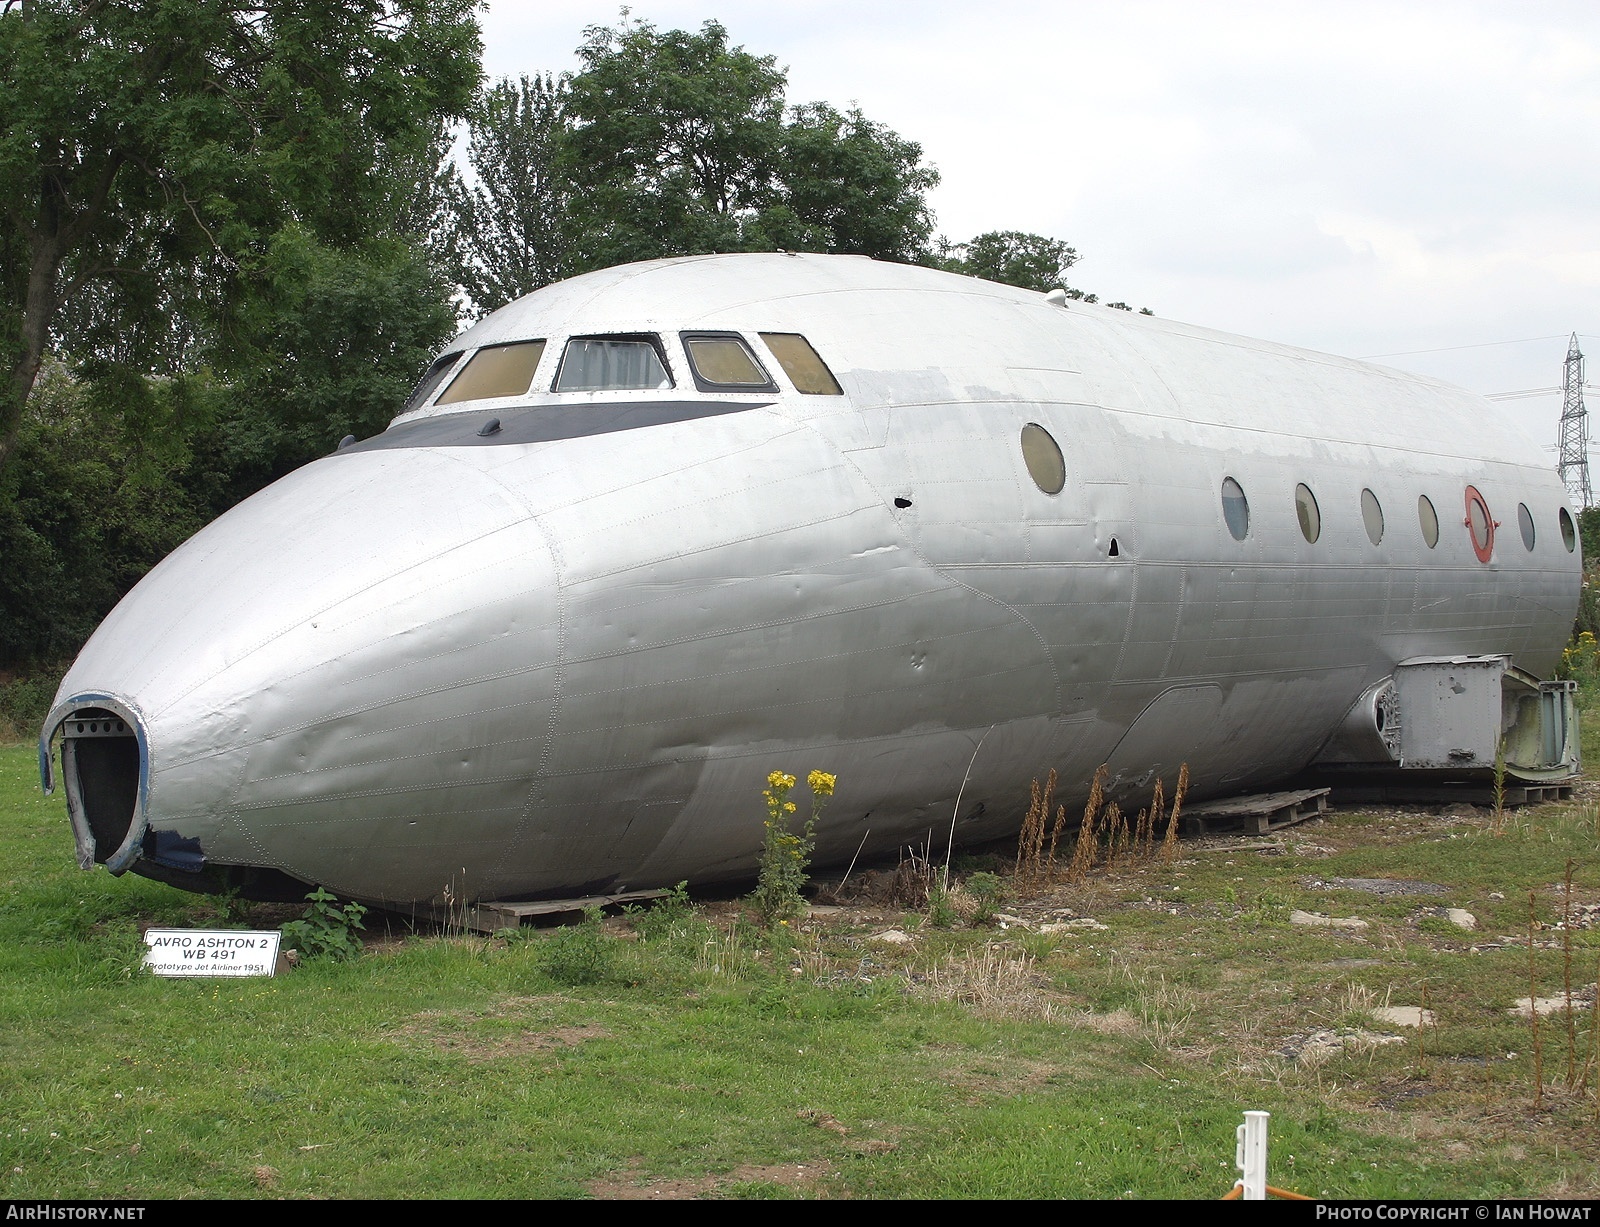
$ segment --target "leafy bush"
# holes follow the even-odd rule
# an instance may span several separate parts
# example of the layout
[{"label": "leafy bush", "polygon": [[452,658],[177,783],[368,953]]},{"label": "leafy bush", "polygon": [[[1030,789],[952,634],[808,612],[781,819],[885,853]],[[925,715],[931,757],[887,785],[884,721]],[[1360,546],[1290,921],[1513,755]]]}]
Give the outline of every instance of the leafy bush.
[{"label": "leafy bush", "polygon": [[356,931],[365,928],[362,919],[368,910],[362,905],[353,901],[340,905],[336,896],[319,886],[306,896],[309,905],[303,919],[285,923],[281,930],[284,942],[307,960],[341,961],[358,957],[364,948]]},{"label": "leafy bush", "polygon": [[970,923],[975,927],[988,924],[992,921],[996,912],[1005,900],[1006,889],[1003,881],[994,873],[985,871],[971,874],[966,880],[964,888],[975,904]]},{"label": "leafy bush", "polygon": [[649,908],[628,907],[624,909],[635,932],[645,941],[656,941],[672,936],[675,931],[681,930],[693,915],[694,908],[687,891],[687,881],[678,883],[668,894],[653,901]]},{"label": "leafy bush", "polygon": [[0,741],[13,740],[30,740],[37,735],[42,725],[60,680],[59,672],[51,671],[32,676],[17,677],[7,681],[0,681]]},{"label": "leafy bush", "polygon": [[962,918],[961,913],[957,905],[956,892],[945,888],[942,882],[936,881],[928,889],[928,924],[935,928],[951,928],[959,924]]},{"label": "leafy bush", "polygon": [[606,936],[601,928],[602,914],[598,906],[584,910],[584,919],[580,924],[559,929],[541,943],[538,957],[541,970],[553,980],[566,985],[594,984],[607,978],[611,972],[615,953],[611,939]]},{"label": "leafy bush", "polygon": [[1584,560],[1600,559],[1600,506],[1586,508],[1578,513],[1577,521]]},{"label": "leafy bush", "polygon": [[1578,633],[1564,650],[1557,672],[1560,677],[1578,681],[1582,688],[1591,687],[1600,676],[1600,641],[1593,632],[1585,630]]}]

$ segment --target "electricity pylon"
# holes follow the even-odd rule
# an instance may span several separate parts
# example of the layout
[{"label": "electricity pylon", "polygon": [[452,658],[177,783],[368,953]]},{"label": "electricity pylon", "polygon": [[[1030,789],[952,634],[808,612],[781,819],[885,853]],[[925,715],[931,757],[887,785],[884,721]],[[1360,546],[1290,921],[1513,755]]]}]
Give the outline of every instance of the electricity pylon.
[{"label": "electricity pylon", "polygon": [[1584,362],[1575,332],[1571,339],[1565,363],[1559,450],[1558,472],[1573,502],[1582,510],[1594,504],[1589,472],[1587,416],[1582,394],[1584,375]]}]

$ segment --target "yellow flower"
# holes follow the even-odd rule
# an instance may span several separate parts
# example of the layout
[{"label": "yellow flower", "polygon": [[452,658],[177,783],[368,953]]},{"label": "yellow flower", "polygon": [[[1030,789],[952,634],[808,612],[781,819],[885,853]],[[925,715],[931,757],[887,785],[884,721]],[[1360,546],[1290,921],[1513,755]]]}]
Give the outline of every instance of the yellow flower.
[{"label": "yellow flower", "polygon": [[794,813],[797,808],[796,803],[791,801],[792,802],[785,802],[784,807],[785,812],[790,813]]},{"label": "yellow flower", "polygon": [[796,778],[781,771],[773,771],[767,778],[768,786],[775,790],[786,790],[792,788],[796,782]]},{"label": "yellow flower", "polygon": [[824,797],[831,796],[834,790],[836,782],[836,776],[819,770],[812,770],[808,776],[808,785],[814,794]]}]

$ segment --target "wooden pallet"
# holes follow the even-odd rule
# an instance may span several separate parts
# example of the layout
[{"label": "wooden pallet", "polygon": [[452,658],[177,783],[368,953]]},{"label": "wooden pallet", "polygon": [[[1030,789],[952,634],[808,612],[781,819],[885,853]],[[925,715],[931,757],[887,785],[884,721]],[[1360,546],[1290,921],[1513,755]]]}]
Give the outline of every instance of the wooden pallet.
[{"label": "wooden pallet", "polygon": [[579,913],[590,907],[603,907],[658,898],[670,893],[664,889],[650,889],[568,899],[545,900],[530,902],[482,902],[463,909],[430,908],[431,917],[438,923],[460,925],[478,932],[489,933],[518,928],[530,917]]},{"label": "wooden pallet", "polygon": [[[1444,805],[1459,803],[1492,809],[1495,804],[1494,789],[1490,784],[1417,783],[1413,784],[1371,784],[1353,782],[1340,785],[1341,800],[1346,803],[1364,804],[1369,803]],[[1510,807],[1571,800],[1575,795],[1573,781],[1542,784],[1507,783],[1503,788],[1502,805]]]},{"label": "wooden pallet", "polygon": [[1545,784],[1507,785],[1504,790],[1503,805],[1535,804],[1551,801],[1563,801],[1572,799],[1574,795],[1573,784]]},{"label": "wooden pallet", "polygon": [[1259,834],[1267,834],[1321,815],[1326,812],[1331,788],[1324,788],[1239,796],[1182,807],[1181,817],[1186,829],[1194,833],[1203,833],[1225,826],[1231,827],[1242,826]]}]

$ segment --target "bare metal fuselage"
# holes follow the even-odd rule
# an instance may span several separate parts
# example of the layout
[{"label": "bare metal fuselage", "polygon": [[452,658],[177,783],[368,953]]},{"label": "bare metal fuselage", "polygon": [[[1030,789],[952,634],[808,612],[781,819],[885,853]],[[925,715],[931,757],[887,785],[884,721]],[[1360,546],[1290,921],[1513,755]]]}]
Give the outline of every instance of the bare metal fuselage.
[{"label": "bare metal fuselage", "polygon": [[[52,737],[82,712],[104,713],[116,753],[79,740],[65,769],[81,859],[213,888],[265,870],[373,902],[559,896],[752,874],[762,837],[760,788],[770,770],[835,772],[839,788],[820,831],[819,860],[892,847],[946,828],[970,764],[956,837],[979,840],[1016,829],[1031,780],[1055,767],[1069,803],[1105,761],[1115,794],[1131,795],[1188,762],[1193,796],[1258,788],[1306,766],[1361,695],[1407,658],[1497,653],[1542,676],[1555,666],[1577,604],[1580,570],[1561,484],[1535,448],[1471,394],[1385,369],[933,272],[845,257],[739,255],[629,265],[549,287],[485,319],[450,349],[547,338],[530,394],[413,409],[382,435],[304,467],[222,517],[159,565],[104,622],[64,680],[40,746],[48,778]],[[658,337],[676,388],[565,393],[547,391],[566,337],[624,335]],[[700,391],[685,377],[684,330],[737,332],[774,374],[773,392]],[[802,395],[764,349],[761,333],[802,334],[837,376],[844,395]],[[1065,458],[1065,486],[1050,495],[1031,477],[1018,438],[1030,422],[1050,432]],[[1501,524],[1482,562],[1463,500],[1471,485]],[[1219,491],[1230,477],[1248,499],[1248,532],[1230,533]],[[1313,543],[1297,518],[1296,486],[1313,491],[1321,523]],[[1420,496],[1437,509],[1438,544],[1428,546],[1418,519]],[[1535,526],[1531,549],[1518,533],[1519,504]],[[1382,510],[1375,544],[1363,490]]]}]

